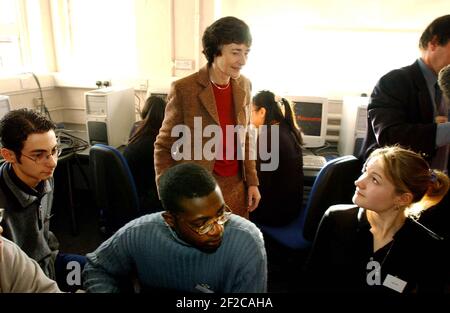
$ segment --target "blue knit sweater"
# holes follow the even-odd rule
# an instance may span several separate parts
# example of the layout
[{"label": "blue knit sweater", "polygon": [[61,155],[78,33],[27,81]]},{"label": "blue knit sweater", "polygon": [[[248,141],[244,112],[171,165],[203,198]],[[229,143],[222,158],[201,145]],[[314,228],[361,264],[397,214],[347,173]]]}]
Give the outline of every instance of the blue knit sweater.
[{"label": "blue knit sweater", "polygon": [[120,282],[131,280],[133,276],[137,276],[140,285],[146,288],[159,288],[189,292],[197,292],[196,285],[208,285],[213,292],[266,292],[267,284],[267,262],[263,239],[261,232],[252,222],[233,214],[225,226],[222,244],[214,253],[205,253],[193,247],[179,238],[163,219],[161,212],[152,214],[143,216],[130,222],[119,230],[92,253],[87,255],[88,261],[83,271],[84,286],[88,292],[121,292]]}]

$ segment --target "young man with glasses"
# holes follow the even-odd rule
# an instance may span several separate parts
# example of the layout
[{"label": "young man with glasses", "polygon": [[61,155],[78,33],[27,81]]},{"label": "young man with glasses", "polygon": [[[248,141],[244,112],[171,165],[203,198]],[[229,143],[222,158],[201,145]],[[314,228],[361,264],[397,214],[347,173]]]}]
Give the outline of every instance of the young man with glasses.
[{"label": "young man with glasses", "polygon": [[54,123],[41,114],[28,109],[12,110],[0,120],[0,134],[2,146],[0,151],[5,161],[0,168],[0,207],[5,209],[4,219],[2,223],[4,230],[3,236],[17,244],[27,255],[36,260],[48,277],[57,281],[61,289],[69,291],[76,290],[79,286],[68,287],[66,277],[67,273],[66,266],[70,261],[76,261],[83,268],[85,261],[85,257],[59,253],[59,242],[49,229],[54,187],[53,174],[57,164],[58,157],[61,153],[56,136]]},{"label": "young man with glasses", "polygon": [[261,232],[252,222],[232,213],[224,201],[220,188],[211,173],[201,166],[191,163],[183,163],[170,168],[160,178],[160,197],[165,211],[143,216],[130,222],[118,231],[95,251],[87,255],[88,261],[83,273],[84,286],[88,292],[121,292],[135,277],[142,291],[218,292],[265,292],[267,283],[267,266],[266,253]]}]

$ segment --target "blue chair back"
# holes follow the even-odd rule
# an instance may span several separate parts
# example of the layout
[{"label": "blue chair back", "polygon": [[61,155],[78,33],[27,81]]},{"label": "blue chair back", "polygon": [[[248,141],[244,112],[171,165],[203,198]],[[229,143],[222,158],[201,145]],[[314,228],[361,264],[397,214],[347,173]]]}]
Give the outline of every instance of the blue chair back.
[{"label": "blue chair back", "polygon": [[318,227],[324,213],[330,206],[338,204],[347,204],[352,203],[352,199],[355,189],[354,181],[360,176],[362,167],[362,162],[353,155],[346,155],[332,160],[326,164],[319,173],[313,185],[306,207],[307,212],[304,223],[303,234],[306,240],[313,241]]},{"label": "blue chair back", "polygon": [[139,201],[136,186],[126,160],[120,151],[113,147],[101,144],[96,144],[90,148],[90,166],[91,176],[93,180],[93,190],[96,204],[100,211],[100,216],[104,221],[107,234],[111,234],[129,221],[137,217],[139,210]]},{"label": "blue chair back", "polygon": [[284,246],[294,250],[309,248],[314,240],[316,230],[323,214],[331,205],[351,202],[354,191],[354,181],[360,174],[362,164],[354,155],[349,155],[336,158],[327,162],[324,167],[320,170],[314,182],[307,202],[304,209],[300,212],[299,216],[288,225],[281,227],[274,227],[258,224],[262,232],[275,240]]}]

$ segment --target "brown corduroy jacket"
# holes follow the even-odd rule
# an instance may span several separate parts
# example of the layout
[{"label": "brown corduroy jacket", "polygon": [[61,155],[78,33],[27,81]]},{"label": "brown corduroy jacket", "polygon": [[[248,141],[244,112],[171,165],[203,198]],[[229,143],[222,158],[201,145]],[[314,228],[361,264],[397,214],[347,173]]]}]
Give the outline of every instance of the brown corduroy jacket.
[{"label": "brown corduroy jacket", "polygon": [[[157,185],[160,177],[165,170],[179,162],[194,162],[204,167],[212,172],[215,160],[208,160],[204,158],[203,153],[200,159],[194,160],[194,148],[195,144],[199,145],[198,138],[194,138],[194,117],[202,117],[202,132],[207,125],[220,125],[219,118],[212,86],[209,79],[208,71],[208,67],[205,66],[195,73],[174,82],[171,87],[165,112],[165,117],[163,123],[156,140],[154,152],[155,170]],[[232,92],[235,111],[235,117],[236,125],[240,125],[247,131],[250,122],[251,112],[251,102],[250,81],[241,75],[238,79],[231,79]],[[185,125],[190,129],[191,150],[190,157],[178,161],[174,160],[171,150],[174,143],[178,142],[181,136],[177,137],[171,137],[172,129],[178,125]],[[258,181],[257,174],[254,160],[250,160],[249,155],[249,146],[248,133],[246,133],[245,140],[237,136],[240,142],[236,143],[246,149],[245,150],[244,160],[239,162],[243,178],[247,186],[258,186]],[[202,136],[201,141],[201,148],[212,138]],[[186,138],[184,138],[182,142],[186,142]]]}]

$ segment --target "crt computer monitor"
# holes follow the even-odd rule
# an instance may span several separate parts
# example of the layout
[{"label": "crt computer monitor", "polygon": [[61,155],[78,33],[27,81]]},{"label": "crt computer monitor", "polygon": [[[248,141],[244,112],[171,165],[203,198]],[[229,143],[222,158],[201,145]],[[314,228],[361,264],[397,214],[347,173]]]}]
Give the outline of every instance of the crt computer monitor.
[{"label": "crt computer monitor", "polygon": [[293,109],[296,121],[302,132],[304,147],[309,148],[313,148],[320,147],[325,145],[327,121],[328,103],[328,99],[321,97],[293,96],[286,96],[286,99],[290,100],[293,105]]}]

